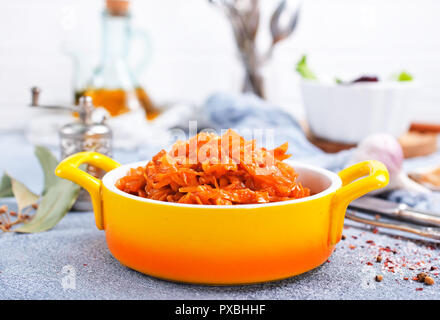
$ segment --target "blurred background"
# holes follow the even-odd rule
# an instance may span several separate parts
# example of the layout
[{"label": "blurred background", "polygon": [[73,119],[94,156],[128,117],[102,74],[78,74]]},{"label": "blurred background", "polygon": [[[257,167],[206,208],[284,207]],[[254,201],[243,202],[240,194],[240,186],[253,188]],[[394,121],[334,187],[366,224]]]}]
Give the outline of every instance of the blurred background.
[{"label": "blurred background", "polygon": [[[305,0],[302,5],[300,19],[294,34],[276,47],[272,60],[261,70],[265,78],[267,99],[275,104],[301,118],[304,114],[295,66],[301,55],[306,53],[316,71],[333,75],[388,74],[408,69],[422,85],[412,116],[418,120],[440,120],[440,39],[437,34],[440,29],[440,2],[435,0]],[[99,0],[18,0],[0,2],[0,92],[0,115],[19,114],[30,101],[29,88],[36,85],[44,89],[42,102],[66,104],[73,101],[75,86],[75,56],[81,60],[82,68],[87,69],[86,65],[96,66],[99,62],[102,26],[101,14],[106,2]],[[243,74],[230,26],[224,14],[206,0],[174,0],[148,1],[133,0],[131,7],[133,28],[148,32],[151,42],[151,57],[147,67],[138,80],[157,103],[181,102],[201,103],[213,92],[240,92]],[[267,19],[277,5],[277,1],[261,0],[261,14]],[[258,42],[263,45],[270,40],[269,27],[261,27]],[[133,62],[142,50],[140,44],[134,44]]]}]

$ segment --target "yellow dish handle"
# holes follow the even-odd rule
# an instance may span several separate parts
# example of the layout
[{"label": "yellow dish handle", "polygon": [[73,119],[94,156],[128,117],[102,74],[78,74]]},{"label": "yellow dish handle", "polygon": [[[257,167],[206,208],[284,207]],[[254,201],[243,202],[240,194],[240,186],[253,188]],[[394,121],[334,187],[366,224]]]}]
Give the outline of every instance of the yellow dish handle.
[{"label": "yellow dish handle", "polygon": [[345,214],[347,208],[350,202],[362,196],[371,191],[385,187],[389,181],[389,174],[384,164],[375,160],[370,160],[368,161],[363,161],[341,171],[338,174],[342,181],[342,186],[336,193],[332,201],[332,205],[330,225],[329,240],[331,244],[335,244],[340,241],[341,237]]},{"label": "yellow dish handle", "polygon": [[102,181],[80,169],[80,165],[84,163],[90,164],[106,171],[112,170],[120,166],[120,164],[112,159],[102,154],[95,152],[79,152],[66,158],[59,163],[55,171],[55,174],[60,177],[74,182],[87,190],[91,196],[95,217],[95,222],[98,229],[103,231],[104,227],[104,224],[102,212],[101,189]]}]

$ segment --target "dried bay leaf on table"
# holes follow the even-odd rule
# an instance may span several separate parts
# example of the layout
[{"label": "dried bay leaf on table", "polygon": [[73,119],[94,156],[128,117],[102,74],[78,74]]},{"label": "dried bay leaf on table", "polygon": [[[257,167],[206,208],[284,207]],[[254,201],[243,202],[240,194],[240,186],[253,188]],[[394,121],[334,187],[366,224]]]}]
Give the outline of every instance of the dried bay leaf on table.
[{"label": "dried bay leaf on table", "polygon": [[12,188],[13,194],[16,200],[19,212],[20,212],[25,208],[30,206],[35,203],[39,200],[40,196],[34,193],[27,188],[24,184],[17,180],[9,176]]},{"label": "dried bay leaf on table", "polygon": [[5,173],[5,175],[4,173],[0,182],[0,198],[9,197],[13,197],[12,186],[11,181],[9,176]]},{"label": "dried bay leaf on table", "polygon": [[50,150],[44,147],[40,146],[36,146],[34,152],[39,161],[40,164],[43,171],[44,177],[44,183],[43,196],[47,192],[49,188],[55,184],[59,179],[55,174],[55,170],[58,164],[56,157],[52,154]]},{"label": "dried bay leaf on table", "polygon": [[75,202],[79,194],[80,190],[79,186],[67,180],[56,178],[58,179],[56,183],[49,187],[40,204],[34,216],[31,221],[24,224],[13,230],[16,232],[25,233],[33,233],[46,231],[54,227],[66,214],[71,208]]},{"label": "dried bay leaf on table", "polygon": [[[61,179],[55,175],[55,171],[58,161],[48,148],[36,146],[35,150],[35,154],[38,159],[43,171],[45,181],[44,184],[43,196],[36,212],[31,220],[17,227],[12,231],[23,233],[33,233],[45,231],[54,227],[66,214],[71,209],[77,198],[81,188],[77,185],[67,180]],[[40,196],[36,195],[20,182],[5,174],[1,181],[0,188],[0,197],[15,196],[20,211],[21,210],[37,202]]]}]

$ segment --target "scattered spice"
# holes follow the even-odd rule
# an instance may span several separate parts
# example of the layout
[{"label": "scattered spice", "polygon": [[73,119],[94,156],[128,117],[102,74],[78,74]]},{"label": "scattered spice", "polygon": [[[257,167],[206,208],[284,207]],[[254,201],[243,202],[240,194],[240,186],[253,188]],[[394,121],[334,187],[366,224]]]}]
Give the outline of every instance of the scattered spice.
[{"label": "scattered spice", "polygon": [[34,210],[38,209],[38,205],[39,207],[38,203],[34,203],[33,205],[32,203],[32,207]]},{"label": "scattered spice", "polygon": [[341,240],[345,240],[346,238],[345,234],[344,236],[343,234],[341,237]]},{"label": "scattered spice", "polygon": [[[389,237],[397,240],[381,247],[379,239],[369,239],[368,234],[368,230],[355,235],[345,234],[347,241],[346,249],[359,249],[358,253],[362,255],[360,261],[361,264],[371,266],[375,265],[377,274],[374,278],[376,282],[383,282],[386,272],[393,273],[391,279],[386,278],[388,282],[393,280],[401,284],[403,280],[407,282],[412,280],[416,282],[413,287],[413,290],[422,291],[425,286],[435,286],[440,276],[440,266],[439,264],[440,258],[435,252],[440,249],[440,244],[435,244],[416,239],[406,242],[404,237],[390,235]],[[378,229],[369,228],[370,232],[377,233]],[[355,240],[349,241],[350,237]],[[419,289],[417,284],[422,285]]]},{"label": "scattered spice", "polygon": [[424,272],[420,272],[422,273],[417,274],[417,281],[421,282],[425,282],[424,281],[427,276],[428,275]]},{"label": "scattered spice", "polygon": [[428,285],[433,285],[435,282],[433,278],[429,276],[426,276],[424,279],[424,283]]},{"label": "scattered spice", "polygon": [[0,207],[0,231],[7,232],[12,228],[12,226],[16,225],[23,222],[26,222],[31,219],[31,216],[28,214],[29,210],[32,210],[32,207],[29,207],[25,214],[23,213],[10,210],[9,209],[7,205],[3,205],[1,206]]}]

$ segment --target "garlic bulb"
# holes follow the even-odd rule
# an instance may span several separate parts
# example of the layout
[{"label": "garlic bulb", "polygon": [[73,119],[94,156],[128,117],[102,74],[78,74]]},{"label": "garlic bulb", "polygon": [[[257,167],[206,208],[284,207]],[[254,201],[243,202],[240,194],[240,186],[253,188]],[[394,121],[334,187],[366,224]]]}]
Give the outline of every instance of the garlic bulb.
[{"label": "garlic bulb", "polygon": [[421,193],[431,193],[430,190],[410,179],[403,170],[403,162],[404,158],[402,149],[396,138],[388,134],[373,134],[363,140],[354,151],[350,160],[347,166],[352,165],[361,161],[370,160],[377,160],[382,162],[388,169],[390,176],[390,184],[385,188],[378,191],[381,192],[388,190],[401,189]]}]

